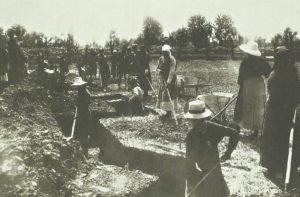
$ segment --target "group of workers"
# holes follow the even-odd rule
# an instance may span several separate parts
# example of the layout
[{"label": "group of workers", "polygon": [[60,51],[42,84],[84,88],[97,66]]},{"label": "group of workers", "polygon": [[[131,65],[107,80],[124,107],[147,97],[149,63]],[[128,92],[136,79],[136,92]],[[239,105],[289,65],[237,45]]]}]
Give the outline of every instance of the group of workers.
[{"label": "group of workers", "polygon": [[[204,101],[196,100],[190,102],[188,111],[185,115],[186,120],[190,120],[192,127],[186,138],[186,196],[213,197],[229,196],[229,190],[224,179],[221,168],[218,149],[218,144],[225,135],[233,139],[230,150],[223,155],[223,160],[228,160],[237,144],[240,128],[253,130],[253,137],[259,137],[260,143],[261,165],[267,168],[270,175],[276,178],[283,178],[285,173],[289,142],[289,132],[294,125],[293,121],[296,115],[295,110],[298,103],[299,82],[296,69],[289,50],[283,46],[275,49],[274,58],[274,65],[272,69],[267,61],[262,58],[257,43],[251,41],[239,48],[246,54],[240,66],[238,80],[239,89],[234,114],[234,126],[225,126],[212,119],[212,113],[207,107]],[[126,86],[132,93],[129,99],[130,106],[133,114],[140,115],[144,110],[143,101],[148,95],[148,91],[153,89],[150,68],[150,57],[144,46],[133,45],[129,47],[123,47],[121,51],[114,50],[110,60],[105,55],[103,49],[98,50],[86,48],[77,66],[80,77],[77,77],[72,85],[78,89],[78,96],[76,102],[76,115],[75,136],[80,142],[83,150],[87,155],[89,134],[92,117],[89,107],[90,103],[90,94],[86,85],[97,78],[97,69],[105,92],[110,79],[117,81],[119,88],[124,77]],[[158,61],[157,70],[159,74],[159,88],[157,106],[166,112],[162,118],[172,118],[172,114],[177,108],[177,96],[176,81],[177,64],[169,45],[165,44],[162,48],[162,54]],[[9,35],[8,51],[4,48],[0,48],[0,80],[2,89],[8,81],[15,83],[22,79],[26,71],[26,59],[14,35]],[[52,67],[43,55],[39,53],[37,72],[42,81],[46,72],[58,73],[58,85],[63,87],[65,76],[69,71],[68,62],[65,57],[66,51],[62,51],[58,57],[59,61],[59,67]]]},{"label": "group of workers", "polygon": [[[296,107],[299,101],[299,83],[296,70],[293,59],[290,52],[285,46],[276,47],[274,57],[274,66],[271,68],[267,61],[263,59],[256,42],[249,42],[248,44],[239,46],[245,55],[239,70],[238,83],[240,88],[238,93],[234,116],[235,127],[227,127],[219,124],[212,120],[212,114],[203,101],[197,100],[189,103],[189,109],[184,118],[191,120],[192,128],[186,139],[186,197],[219,197],[229,196],[229,190],[223,176],[220,164],[218,149],[218,144],[224,136],[230,136],[230,138],[236,138],[239,134],[240,128],[248,129],[253,131],[252,137],[259,137],[260,143],[260,164],[267,169],[266,174],[272,178],[277,179],[282,181],[286,175],[288,162],[290,132],[292,128],[299,130],[299,122],[295,127]],[[292,178],[297,177],[297,165],[299,165],[299,158],[294,156],[291,170]],[[299,147],[297,140],[293,147]],[[265,86],[266,81],[267,89]]]},{"label": "group of workers", "polygon": [[85,48],[85,50],[81,62],[77,63],[78,70],[81,77],[89,82],[97,78],[97,71],[99,71],[99,78],[102,87],[106,92],[109,81],[112,80],[118,83],[119,90],[122,86],[122,79],[124,79],[125,89],[127,88],[128,84],[128,79],[131,77],[136,77],[144,93],[144,97],[148,97],[148,92],[151,88],[151,74],[149,65],[150,61],[150,57],[144,46],[139,46],[134,43],[131,47],[127,46],[122,47],[121,51],[114,49],[110,58],[106,57],[104,49]]},{"label": "group of workers", "polygon": [[[293,119],[298,99],[297,93],[299,84],[296,70],[289,51],[286,47],[277,47],[274,54],[274,65],[272,69],[268,62],[262,58],[256,42],[250,42],[240,47],[245,56],[240,66],[238,79],[239,91],[237,96],[237,100],[234,112],[234,123],[226,125],[221,124],[212,117],[212,113],[203,100],[195,100],[190,102],[188,111],[184,117],[191,122],[192,128],[187,135],[186,140],[186,196],[213,197],[229,196],[229,190],[223,176],[219,157],[218,144],[224,136],[230,136],[229,147],[222,157],[223,161],[230,159],[232,151],[237,147],[239,133],[241,128],[253,131],[251,137],[260,140],[261,165],[268,169],[268,173],[275,178],[280,179],[284,177],[288,152],[289,133],[293,125]],[[176,60],[172,54],[170,45],[164,45],[162,48],[162,54],[158,61],[157,70],[159,74],[159,92],[157,105],[166,112],[163,118],[172,118],[172,112],[176,110],[177,106],[176,75],[177,67]],[[133,59],[132,64],[127,64],[131,66],[130,74],[135,77],[129,77],[128,82],[132,95],[129,100],[130,106],[134,109],[134,113],[138,115],[143,109],[143,91],[140,80],[146,78],[148,73],[144,68],[134,66],[141,65],[136,62],[140,61],[135,53],[135,47],[132,51],[127,49],[123,60],[129,57]],[[86,83],[80,77],[73,85],[78,87],[78,101],[85,101],[77,103],[78,112],[78,118],[88,120],[91,114],[88,110],[89,94],[86,88]],[[85,135],[84,139],[82,143],[87,153],[86,142],[88,138],[85,128],[78,127],[78,133]],[[268,88],[264,87],[266,82]]]}]

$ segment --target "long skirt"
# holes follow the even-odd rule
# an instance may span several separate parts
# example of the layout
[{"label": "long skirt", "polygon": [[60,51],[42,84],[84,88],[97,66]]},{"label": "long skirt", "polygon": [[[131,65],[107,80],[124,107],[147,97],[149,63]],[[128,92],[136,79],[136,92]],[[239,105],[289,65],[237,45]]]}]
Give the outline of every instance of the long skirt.
[{"label": "long skirt", "polygon": [[247,129],[259,131],[263,130],[262,129],[262,128],[264,117],[266,98],[266,92],[264,80],[260,77],[255,78],[245,79],[244,83],[237,102],[240,105],[236,107],[240,107],[240,115],[238,123],[240,127]]},{"label": "long skirt", "polygon": [[75,125],[74,138],[76,139],[80,142],[82,149],[87,150],[88,146],[88,137],[91,132],[91,126],[92,128],[91,122],[92,124],[91,114],[89,110],[85,110],[85,111],[79,114]]},{"label": "long skirt", "polygon": [[[158,96],[157,107],[165,111],[173,111],[173,106],[176,111],[178,107],[177,98],[177,92],[175,84],[171,84],[169,88],[168,86],[168,90],[165,86],[161,85],[160,84]],[[169,89],[169,93],[168,95],[168,91]]]},{"label": "long skirt", "polygon": [[[288,101],[280,103],[270,98],[267,103],[265,119],[262,135],[261,141],[260,156],[260,162],[262,166],[267,168],[272,171],[277,172],[284,172],[286,168],[287,158],[288,157],[289,139],[294,114],[295,106],[291,105]],[[295,130],[295,136],[299,135],[298,124]],[[296,139],[293,144],[298,143]]]}]

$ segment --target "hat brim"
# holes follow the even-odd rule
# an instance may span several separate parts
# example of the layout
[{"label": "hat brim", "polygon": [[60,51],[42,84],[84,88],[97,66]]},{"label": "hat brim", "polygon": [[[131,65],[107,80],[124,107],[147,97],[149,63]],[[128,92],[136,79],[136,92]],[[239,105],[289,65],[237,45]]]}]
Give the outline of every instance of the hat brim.
[{"label": "hat brim", "polygon": [[210,110],[206,109],[205,112],[199,114],[195,114],[189,113],[189,112],[184,115],[184,118],[187,119],[204,119],[210,117],[211,117],[212,113]]},{"label": "hat brim", "polygon": [[83,82],[77,83],[73,83],[72,86],[79,86],[86,85],[88,83],[84,81]]},{"label": "hat brim", "polygon": [[240,50],[241,50],[246,53],[254,56],[260,57],[261,56],[261,52],[258,50],[252,50],[248,48],[247,44],[239,46]]}]

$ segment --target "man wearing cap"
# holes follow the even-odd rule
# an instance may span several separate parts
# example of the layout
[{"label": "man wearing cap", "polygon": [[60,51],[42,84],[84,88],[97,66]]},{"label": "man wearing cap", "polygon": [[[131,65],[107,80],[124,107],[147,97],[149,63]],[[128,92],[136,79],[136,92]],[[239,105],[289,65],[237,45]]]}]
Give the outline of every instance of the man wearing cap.
[{"label": "man wearing cap", "polygon": [[269,64],[265,60],[260,57],[261,53],[258,48],[258,43],[251,41],[248,43],[239,47],[244,53],[245,57],[240,66],[239,71],[238,79],[238,83],[240,87],[234,114],[234,121],[242,128],[248,129],[254,131],[253,137],[257,137],[262,128],[264,112],[265,110],[266,96],[265,91],[266,93],[265,85],[263,77],[267,78],[269,76],[271,69]]},{"label": "man wearing cap", "polygon": [[91,113],[89,109],[90,101],[90,94],[87,88],[86,89],[87,82],[83,81],[81,77],[76,77],[72,86],[77,88],[78,92],[78,95],[76,99],[76,103],[77,113],[75,117],[76,119],[75,129],[74,134],[75,138],[79,140],[82,148],[86,157],[88,154],[88,138],[91,131]]},{"label": "man wearing cap", "polygon": [[189,102],[189,109],[185,116],[185,118],[191,121],[192,127],[191,131],[187,134],[186,141],[186,196],[193,197],[222,197],[229,196],[229,190],[223,176],[220,164],[218,148],[218,144],[224,136],[233,137],[239,133],[234,129],[209,121],[212,114],[210,110],[206,109],[204,102],[199,100]]},{"label": "man wearing cap", "polygon": [[[157,106],[167,112],[164,118],[171,118],[171,112],[177,108],[177,102],[176,97],[177,99],[176,82],[176,67],[177,67],[175,58],[172,56],[171,51],[171,47],[168,45],[164,45],[162,48],[162,55],[160,58],[159,57],[157,70],[158,70],[160,76],[160,80],[158,100]],[[168,93],[169,90],[169,95]]]}]

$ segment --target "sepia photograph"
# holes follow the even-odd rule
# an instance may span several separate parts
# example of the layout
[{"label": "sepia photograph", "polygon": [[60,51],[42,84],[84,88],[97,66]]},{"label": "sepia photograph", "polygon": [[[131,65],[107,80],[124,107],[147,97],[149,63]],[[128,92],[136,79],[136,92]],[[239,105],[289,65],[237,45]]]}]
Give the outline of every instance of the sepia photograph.
[{"label": "sepia photograph", "polygon": [[300,0],[95,0],[0,0],[0,197],[300,197]]}]

